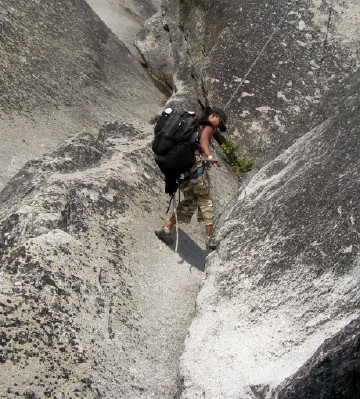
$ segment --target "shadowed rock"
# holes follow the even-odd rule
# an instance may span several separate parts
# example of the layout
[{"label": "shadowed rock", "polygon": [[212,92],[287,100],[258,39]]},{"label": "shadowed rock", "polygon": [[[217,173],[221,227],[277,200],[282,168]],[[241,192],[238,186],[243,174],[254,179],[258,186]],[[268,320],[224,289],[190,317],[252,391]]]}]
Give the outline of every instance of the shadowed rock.
[{"label": "shadowed rock", "polygon": [[359,319],[353,321],[336,335],[326,340],[320,347],[308,362],[306,362],[296,374],[282,384],[273,397],[280,399],[300,399],[304,398],[337,399],[358,398],[360,394],[360,326]]}]

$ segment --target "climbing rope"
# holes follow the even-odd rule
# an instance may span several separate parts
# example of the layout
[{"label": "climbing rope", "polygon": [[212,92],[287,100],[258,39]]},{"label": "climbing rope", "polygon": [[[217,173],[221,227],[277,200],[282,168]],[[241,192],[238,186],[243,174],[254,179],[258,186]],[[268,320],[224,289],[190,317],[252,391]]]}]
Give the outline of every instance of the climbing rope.
[{"label": "climbing rope", "polygon": [[[236,96],[247,77],[252,71],[269,44],[273,39],[275,35],[280,29],[280,27],[287,17],[291,9],[292,3],[289,1],[285,12],[280,20],[267,40],[255,59],[234,91],[228,102],[227,102],[223,110],[226,110]],[[214,220],[210,237],[209,242],[211,241],[214,234],[214,232],[219,221],[222,216],[230,206],[239,194],[237,192],[233,197],[228,203],[222,211]],[[178,224],[176,208],[176,200],[174,195],[172,199],[173,201],[173,211],[175,216],[176,224],[176,242],[175,251],[177,254],[178,248]],[[221,171],[216,169],[219,173],[232,175],[230,172]],[[217,151],[214,148],[215,156]]]},{"label": "climbing rope", "polygon": [[[289,14],[291,10],[292,6],[292,2],[290,0],[287,4],[287,7],[282,17],[267,40],[255,59],[234,91],[232,95],[226,104],[223,110],[226,110],[236,96],[249,74],[250,74],[262,55],[270,43],[273,39],[275,35],[280,29],[281,26]],[[236,193],[228,203],[219,215],[215,218],[213,223],[212,230],[209,241],[211,241],[218,223],[223,214],[224,214],[234,201],[240,194]],[[226,174],[225,172],[218,170],[218,172]],[[216,151],[214,147],[215,155]]]},{"label": "climbing rope", "polygon": [[280,27],[287,17],[291,9],[292,4],[291,1],[289,1],[285,12],[279,22],[276,26],[266,42],[258,54],[256,58],[247,71],[237,87],[233,93],[229,100],[226,104],[224,108],[224,110],[226,110],[237,94],[247,77],[251,72],[254,67],[257,63],[269,44],[272,40],[275,35],[280,29]]},{"label": "climbing rope", "polygon": [[[226,205],[222,211],[214,220],[212,225],[212,229],[211,234],[209,240],[210,243],[212,239],[217,225],[221,217],[226,211],[230,206],[234,200],[238,197],[239,194],[236,191],[236,193]],[[233,177],[233,175],[232,173],[227,171],[223,171],[218,168],[215,168],[216,171],[221,174],[225,174],[229,175]],[[214,146],[212,146],[212,151],[214,152],[216,159],[217,157],[218,159],[216,150]]]},{"label": "climbing rope", "polygon": [[173,213],[175,216],[175,222],[176,234],[176,238],[175,253],[178,253],[179,236],[178,225],[178,221],[176,200],[176,196],[174,194],[173,199]]}]

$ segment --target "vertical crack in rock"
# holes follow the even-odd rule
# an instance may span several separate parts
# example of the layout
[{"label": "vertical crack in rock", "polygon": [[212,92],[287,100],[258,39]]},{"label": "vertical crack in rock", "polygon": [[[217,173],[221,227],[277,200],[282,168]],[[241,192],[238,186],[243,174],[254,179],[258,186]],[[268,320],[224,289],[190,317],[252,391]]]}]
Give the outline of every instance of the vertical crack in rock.
[{"label": "vertical crack in rock", "polygon": [[70,222],[70,214],[71,208],[69,203],[68,202],[65,206],[65,208],[62,212],[61,210],[61,217],[59,221],[58,227],[63,230],[67,232],[68,232],[68,226]]}]

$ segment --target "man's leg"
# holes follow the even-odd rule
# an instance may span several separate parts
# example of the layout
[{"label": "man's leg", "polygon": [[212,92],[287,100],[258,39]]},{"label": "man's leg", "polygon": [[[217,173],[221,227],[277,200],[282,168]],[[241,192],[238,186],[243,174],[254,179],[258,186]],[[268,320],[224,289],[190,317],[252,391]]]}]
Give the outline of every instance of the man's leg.
[{"label": "man's leg", "polygon": [[205,228],[207,237],[210,237],[212,232],[212,224],[207,224],[209,225],[205,225]]},{"label": "man's leg", "polygon": [[194,190],[196,193],[198,200],[198,221],[204,223],[205,227],[206,235],[206,245],[207,249],[216,249],[216,246],[213,240],[210,241],[211,236],[212,232],[212,225],[214,217],[213,204],[210,195],[210,187],[207,175],[205,174],[199,179],[199,183]]},{"label": "man's leg", "polygon": [[176,223],[176,219],[175,214],[172,214],[171,218],[166,222],[164,227],[165,227],[169,230],[171,231],[173,227]]},{"label": "man's leg", "polygon": [[184,198],[178,205],[176,209],[177,217],[176,217],[174,212],[170,219],[165,223],[164,227],[158,230],[154,230],[157,237],[163,241],[168,245],[171,245],[173,241],[171,234],[171,230],[176,223],[176,219],[182,222],[189,223],[197,207],[197,201],[191,186],[190,181],[187,181],[181,188]]},{"label": "man's leg", "polygon": [[[206,236],[209,237],[211,236],[212,228],[213,213],[213,209],[212,202],[202,202],[202,199],[200,199],[200,204],[198,208],[198,222],[200,223],[204,223],[205,225]],[[201,209],[205,210],[205,218],[204,216]]]}]

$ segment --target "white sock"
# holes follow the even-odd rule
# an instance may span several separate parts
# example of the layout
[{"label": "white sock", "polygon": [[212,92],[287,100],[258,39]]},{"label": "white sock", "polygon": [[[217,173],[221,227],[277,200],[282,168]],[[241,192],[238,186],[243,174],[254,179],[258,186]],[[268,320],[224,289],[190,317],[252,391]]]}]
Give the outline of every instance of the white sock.
[{"label": "white sock", "polygon": [[171,231],[168,227],[164,226],[164,228],[165,232],[170,233],[171,233]]}]

